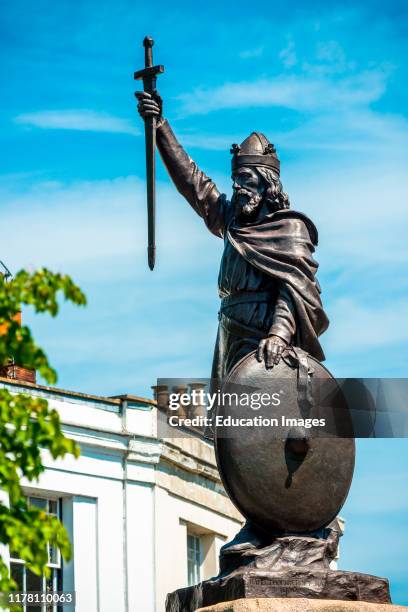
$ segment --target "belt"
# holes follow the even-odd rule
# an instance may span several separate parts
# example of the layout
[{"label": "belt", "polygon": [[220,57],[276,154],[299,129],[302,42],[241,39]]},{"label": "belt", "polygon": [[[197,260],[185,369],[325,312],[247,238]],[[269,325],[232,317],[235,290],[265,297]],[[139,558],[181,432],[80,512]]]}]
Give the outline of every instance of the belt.
[{"label": "belt", "polygon": [[276,297],[276,293],[269,291],[263,291],[259,292],[255,291],[242,291],[230,295],[221,299],[221,310],[227,307],[245,303],[268,302],[274,301]]},{"label": "belt", "polygon": [[259,340],[263,339],[267,336],[267,332],[254,328],[247,326],[232,319],[226,316],[220,311],[218,315],[219,322],[222,327],[228,332],[238,337],[248,339],[255,340]]}]

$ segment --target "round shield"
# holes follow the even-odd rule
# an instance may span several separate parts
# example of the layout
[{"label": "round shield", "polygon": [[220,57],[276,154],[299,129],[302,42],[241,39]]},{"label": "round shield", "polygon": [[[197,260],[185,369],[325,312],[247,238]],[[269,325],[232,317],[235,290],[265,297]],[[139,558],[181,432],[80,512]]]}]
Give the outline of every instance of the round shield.
[{"label": "round shield", "polygon": [[312,532],[329,524],[338,514],[346,498],[352,480],[355,456],[355,446],[350,415],[340,387],[325,367],[320,362],[296,348],[293,353],[287,352],[277,365],[270,369],[258,362],[254,351],[243,358],[224,380],[218,395],[218,403],[215,413],[215,448],[219,471],[227,493],[240,512],[258,526],[270,532]]}]

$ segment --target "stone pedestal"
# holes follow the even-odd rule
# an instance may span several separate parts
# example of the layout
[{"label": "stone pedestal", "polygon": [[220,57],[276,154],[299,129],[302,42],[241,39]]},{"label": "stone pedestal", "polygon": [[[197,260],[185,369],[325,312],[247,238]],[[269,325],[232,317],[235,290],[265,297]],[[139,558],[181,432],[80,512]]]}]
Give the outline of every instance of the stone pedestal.
[{"label": "stone pedestal", "polygon": [[360,573],[328,570],[308,570],[295,568],[290,571],[282,572],[276,572],[255,570],[234,572],[232,575],[207,581],[191,587],[180,589],[168,595],[166,603],[166,612],[195,612],[199,607],[211,606],[217,603],[233,601],[237,599],[270,598],[301,598],[321,600],[343,600],[348,603],[357,601],[390,604],[388,580]]},{"label": "stone pedestal", "polygon": [[381,604],[362,602],[350,602],[334,600],[314,600],[302,598],[293,599],[267,598],[258,598],[256,599],[241,599],[229,602],[217,604],[213,606],[198,609],[196,612],[399,612],[407,612],[408,608],[404,606],[397,606],[386,604]]},{"label": "stone pedestal", "polygon": [[[391,604],[388,579],[355,572],[331,570],[329,566],[337,547],[338,533],[333,530],[328,530],[319,537],[313,537],[290,535],[275,537],[265,546],[249,548],[238,540],[222,547],[220,558],[221,572],[219,576],[190,587],[180,589],[167,595],[166,612],[194,612],[198,609],[224,602],[246,599],[266,598],[271,606],[275,605],[272,598],[285,598],[298,604],[300,599],[315,600],[315,606],[324,605],[324,600],[334,600],[346,602],[339,610],[364,610],[364,608],[349,608],[343,606],[356,602],[370,602],[374,604]],[[227,607],[219,609],[233,612],[235,608]],[[277,610],[281,608],[270,607],[264,609]],[[331,609],[314,607],[310,609]],[[299,607],[292,610],[303,610]]]}]

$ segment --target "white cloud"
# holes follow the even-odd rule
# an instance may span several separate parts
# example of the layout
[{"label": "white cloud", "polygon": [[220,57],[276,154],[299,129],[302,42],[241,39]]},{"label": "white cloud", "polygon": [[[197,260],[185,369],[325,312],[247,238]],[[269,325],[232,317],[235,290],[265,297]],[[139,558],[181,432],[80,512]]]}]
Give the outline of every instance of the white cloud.
[{"label": "white cloud", "polygon": [[362,108],[338,112],[334,115],[327,113],[323,113],[304,120],[302,124],[294,129],[280,132],[271,126],[271,135],[280,148],[301,151],[309,150],[322,151],[340,151],[358,154],[364,154],[366,158],[355,158],[359,165],[366,166],[369,158],[384,159],[386,164],[401,155],[406,156],[408,149],[408,120],[402,116],[375,112],[369,109]]},{"label": "white cloud", "polygon": [[336,79],[314,76],[281,75],[273,78],[254,81],[229,83],[210,89],[199,88],[190,93],[186,93],[179,96],[184,113],[195,114],[205,114],[212,111],[231,108],[280,106],[299,111],[317,112],[326,111],[334,112],[335,109],[344,108],[364,107],[379,99],[385,90],[386,72],[382,70],[371,70],[347,77]]},{"label": "white cloud", "polygon": [[[363,153],[366,157],[365,163],[370,158],[388,157],[388,161],[402,155],[406,156],[408,149],[408,120],[402,116],[375,112],[368,109],[361,108],[342,112],[337,112],[335,117],[329,113],[321,113],[305,119],[299,126],[283,131],[279,131],[274,124],[270,124],[267,113],[262,117],[263,126],[262,130],[278,146],[278,152],[297,151],[305,158],[305,151],[314,151],[349,152],[357,155]],[[228,150],[233,142],[241,142],[248,134],[240,131],[228,134],[224,133],[213,134],[204,132],[192,131],[178,131],[177,135],[183,146],[198,148],[205,150]]]},{"label": "white cloud", "polygon": [[69,130],[99,132],[120,133],[135,135],[140,134],[140,131],[129,120],[113,116],[109,114],[86,109],[68,109],[64,110],[46,110],[21,114],[15,118],[15,122],[21,125],[30,126],[45,129]]},{"label": "white cloud", "polygon": [[[33,268],[44,265],[72,270],[79,270],[82,277],[109,277],[111,263],[123,259],[145,271],[146,237],[147,232],[145,183],[135,177],[119,177],[113,180],[80,181],[67,184],[44,181],[33,183],[32,187],[22,193],[7,190],[7,186],[2,189],[2,211],[10,227],[18,228],[17,232],[3,233],[2,252],[7,254],[5,258],[14,271],[18,268],[29,266]],[[158,184],[157,209],[158,256],[161,262],[160,271],[164,266],[170,269],[176,258],[179,266],[193,266],[190,254],[208,246],[215,239],[201,227],[203,223],[177,193],[163,184]],[[182,242],[176,228],[183,226]],[[109,270],[104,273],[105,265]]]},{"label": "white cloud", "polygon": [[[14,269],[26,265],[80,266],[84,274],[88,268],[101,276],[101,270],[110,259],[121,258],[144,261],[146,248],[146,199],[144,182],[134,177],[119,177],[113,180],[71,182],[67,184],[33,179],[31,187],[20,192],[15,191],[16,180],[7,180],[1,188],[2,213],[9,227],[18,228],[17,232],[4,232],[2,239],[3,258]],[[293,208],[305,212],[317,223],[320,236],[317,260],[324,261],[324,270],[366,267],[381,269],[391,265],[403,265],[408,258],[408,246],[406,238],[408,188],[405,178],[405,166],[381,158],[353,168],[353,163],[337,168],[321,168],[305,161],[301,164],[287,166],[283,173],[283,183],[290,196]],[[209,269],[216,266],[222,243],[207,232],[201,220],[171,185],[159,183],[157,198],[157,218],[160,267],[174,264],[194,268],[197,253],[201,251],[207,254],[199,260]],[[218,184],[229,189],[228,166],[223,177],[217,177]],[[176,230],[183,227],[183,239]],[[232,144],[229,135],[224,146]],[[98,260],[106,262],[101,266]]]}]

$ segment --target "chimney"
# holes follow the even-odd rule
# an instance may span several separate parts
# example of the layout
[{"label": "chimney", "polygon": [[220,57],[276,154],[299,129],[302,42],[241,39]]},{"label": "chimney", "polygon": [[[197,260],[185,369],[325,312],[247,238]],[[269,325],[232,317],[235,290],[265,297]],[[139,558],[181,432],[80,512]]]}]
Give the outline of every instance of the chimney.
[{"label": "chimney", "polygon": [[[9,363],[0,366],[0,376],[6,378],[23,382],[36,383],[36,371],[31,369],[15,364],[11,358]],[[4,263],[0,260],[0,274],[5,278],[6,282],[13,276],[10,271]],[[22,324],[22,316],[21,311],[12,318],[20,325]],[[7,328],[7,323],[0,325],[0,335],[6,334]]]},{"label": "chimney", "polygon": [[[188,385],[185,383],[181,383],[172,387],[172,393],[174,393],[179,396],[183,395],[187,393],[188,393]],[[189,417],[189,410],[190,406],[184,406],[180,405],[176,413],[180,421],[184,419]]]},{"label": "chimney", "polygon": [[156,385],[151,387],[153,390],[154,400],[156,400],[158,407],[167,412],[168,408],[169,400],[169,392],[168,385]]},{"label": "chimney", "polygon": [[207,412],[205,402],[201,396],[201,395],[206,387],[206,383],[198,382],[192,382],[189,384],[190,388],[190,394],[197,392],[198,397],[198,401],[196,401],[195,405],[191,405],[190,411],[191,413],[191,417],[200,416],[205,416]]}]

